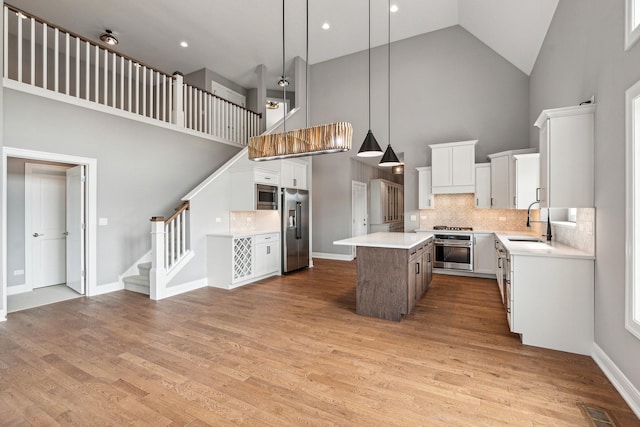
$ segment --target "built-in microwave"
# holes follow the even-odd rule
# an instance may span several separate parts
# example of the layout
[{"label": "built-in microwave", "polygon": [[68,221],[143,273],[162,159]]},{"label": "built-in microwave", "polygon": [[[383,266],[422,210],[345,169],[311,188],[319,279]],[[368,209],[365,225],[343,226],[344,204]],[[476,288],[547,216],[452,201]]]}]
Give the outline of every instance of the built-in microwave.
[{"label": "built-in microwave", "polygon": [[276,186],[261,184],[256,184],[256,210],[278,210],[278,187]]}]

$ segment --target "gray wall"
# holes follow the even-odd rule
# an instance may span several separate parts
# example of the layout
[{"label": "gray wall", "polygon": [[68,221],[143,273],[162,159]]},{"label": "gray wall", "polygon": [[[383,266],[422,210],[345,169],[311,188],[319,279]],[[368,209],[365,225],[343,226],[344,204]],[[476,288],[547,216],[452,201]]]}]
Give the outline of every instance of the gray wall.
[{"label": "gray wall", "polygon": [[[530,79],[530,111],[529,122],[533,123],[542,109],[575,105],[595,94],[597,106],[595,118],[595,197],[596,219],[595,304],[595,341],[622,371],[636,388],[640,390],[640,341],[627,331],[624,326],[625,302],[625,91],[640,78],[640,44],[636,44],[629,52],[624,51],[624,1],[574,0],[562,0],[559,4]],[[535,129],[531,129],[531,146],[538,147],[538,135]]]},{"label": "gray wall", "polygon": [[[525,148],[529,145],[528,93],[529,85],[527,76],[461,27],[452,27],[393,43],[391,50],[391,138],[395,152],[405,152],[405,230],[419,228],[418,205],[418,176],[415,167],[431,165],[429,144],[477,139],[476,162],[485,162],[488,154],[508,149]],[[312,66],[311,72],[311,121],[315,124],[349,120],[354,128],[352,152],[346,154],[318,156],[313,159],[314,201],[314,252],[349,254],[351,248],[334,246],[332,241],[350,236],[351,229],[350,156],[355,156],[367,132],[368,122],[367,52],[364,51]],[[387,94],[387,46],[372,49],[372,130],[383,149],[388,143]],[[411,214],[416,215],[416,221],[411,221]]]},{"label": "gray wall", "polygon": [[116,282],[119,275],[150,249],[149,217],[160,215],[169,216],[180,203],[181,198],[237,152],[238,148],[209,141],[166,129],[11,90],[4,89],[4,123],[3,134],[5,146],[72,155],[97,159],[98,183],[98,217],[108,217],[109,226],[98,227],[97,255],[98,259],[98,285]]},{"label": "gray wall", "polygon": [[188,84],[210,92],[212,91],[211,82],[214,81],[232,90],[245,96],[247,96],[247,89],[209,69],[204,68],[194,72],[184,75],[184,82]]}]

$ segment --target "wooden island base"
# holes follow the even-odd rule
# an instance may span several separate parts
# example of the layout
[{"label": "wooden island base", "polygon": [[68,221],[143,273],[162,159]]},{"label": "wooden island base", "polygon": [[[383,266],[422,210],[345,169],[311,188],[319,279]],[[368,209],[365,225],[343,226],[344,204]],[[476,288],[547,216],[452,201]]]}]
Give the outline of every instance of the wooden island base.
[{"label": "wooden island base", "polygon": [[357,255],[356,314],[395,321],[399,321],[405,316],[411,312],[416,303],[423,295],[431,281],[433,256],[433,245],[431,239],[411,248],[405,249],[357,246]]}]

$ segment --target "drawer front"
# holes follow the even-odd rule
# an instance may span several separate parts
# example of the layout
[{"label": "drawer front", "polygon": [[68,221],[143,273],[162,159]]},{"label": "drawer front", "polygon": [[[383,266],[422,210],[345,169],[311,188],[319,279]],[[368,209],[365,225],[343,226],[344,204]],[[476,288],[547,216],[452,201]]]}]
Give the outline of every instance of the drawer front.
[{"label": "drawer front", "polygon": [[278,174],[264,171],[260,170],[254,170],[254,182],[267,184],[274,185],[279,185],[279,178]]},{"label": "drawer front", "polygon": [[279,237],[280,237],[279,233],[269,233],[267,234],[255,235],[254,240],[255,244],[274,242],[279,242]]}]

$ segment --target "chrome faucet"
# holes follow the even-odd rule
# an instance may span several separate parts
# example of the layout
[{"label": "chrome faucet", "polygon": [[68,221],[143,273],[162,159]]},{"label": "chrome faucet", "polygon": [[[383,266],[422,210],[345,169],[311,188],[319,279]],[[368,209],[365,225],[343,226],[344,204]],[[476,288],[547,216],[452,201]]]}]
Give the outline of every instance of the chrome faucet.
[{"label": "chrome faucet", "polygon": [[[551,227],[550,220],[550,214],[548,209],[547,219],[546,224],[547,222],[547,226],[546,235],[542,236],[546,236],[546,241],[551,241],[552,239]],[[532,206],[537,203],[539,204],[541,202],[537,201],[533,201],[535,202],[531,203],[528,209],[527,216],[527,222],[526,226],[531,228],[531,222],[545,222],[543,221],[531,221],[530,216],[530,211]]]}]

